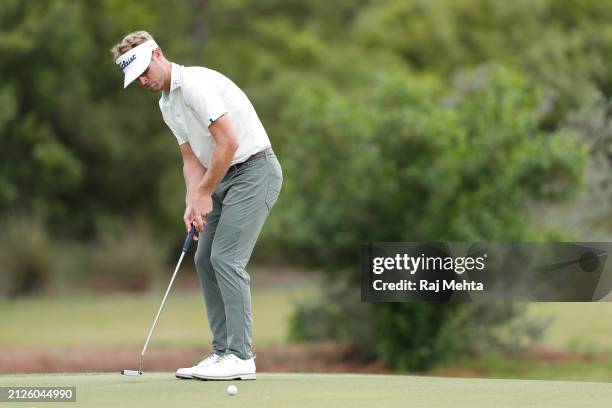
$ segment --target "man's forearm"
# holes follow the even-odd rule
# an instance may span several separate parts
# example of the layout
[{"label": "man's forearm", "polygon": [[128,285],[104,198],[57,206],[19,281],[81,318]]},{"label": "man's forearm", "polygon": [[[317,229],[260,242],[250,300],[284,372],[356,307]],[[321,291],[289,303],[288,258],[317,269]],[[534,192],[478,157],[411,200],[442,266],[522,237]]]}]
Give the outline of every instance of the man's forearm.
[{"label": "man's forearm", "polygon": [[206,173],[206,169],[198,162],[191,163],[185,163],[183,166],[183,173],[185,181],[186,187],[186,199],[186,205],[190,196],[195,193],[198,187],[202,181]]},{"label": "man's forearm", "polygon": [[212,195],[216,186],[225,175],[230,167],[232,160],[237,149],[237,145],[232,143],[217,145],[213,153],[210,168],[207,170],[197,188],[198,192],[207,195]]}]

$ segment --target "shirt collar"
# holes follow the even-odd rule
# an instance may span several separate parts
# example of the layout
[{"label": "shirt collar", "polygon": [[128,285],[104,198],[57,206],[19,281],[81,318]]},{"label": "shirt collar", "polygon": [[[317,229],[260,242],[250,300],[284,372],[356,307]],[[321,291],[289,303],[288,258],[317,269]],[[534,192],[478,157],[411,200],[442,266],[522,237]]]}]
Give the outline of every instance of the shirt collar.
[{"label": "shirt collar", "polygon": [[170,91],[162,91],[162,99],[165,95],[167,97],[170,93],[176,89],[181,86],[182,80],[182,71],[184,67],[175,63],[171,63],[171,70]]}]

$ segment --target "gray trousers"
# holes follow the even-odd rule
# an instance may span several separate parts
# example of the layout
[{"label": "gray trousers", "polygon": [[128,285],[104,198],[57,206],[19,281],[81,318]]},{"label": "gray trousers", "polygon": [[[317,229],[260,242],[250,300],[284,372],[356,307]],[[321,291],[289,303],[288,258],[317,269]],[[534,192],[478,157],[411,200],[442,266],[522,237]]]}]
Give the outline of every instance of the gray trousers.
[{"label": "gray trousers", "polygon": [[272,149],[268,149],[265,156],[245,163],[238,169],[230,169],[216,188],[212,197],[213,209],[206,219],[206,225],[199,239],[195,259],[197,273],[201,283],[210,327],[213,337],[213,351],[218,354],[231,353],[242,359],[252,358],[252,324],[250,278],[245,269],[261,230],[271,208],[277,200],[282,184],[282,173],[280,165]]}]

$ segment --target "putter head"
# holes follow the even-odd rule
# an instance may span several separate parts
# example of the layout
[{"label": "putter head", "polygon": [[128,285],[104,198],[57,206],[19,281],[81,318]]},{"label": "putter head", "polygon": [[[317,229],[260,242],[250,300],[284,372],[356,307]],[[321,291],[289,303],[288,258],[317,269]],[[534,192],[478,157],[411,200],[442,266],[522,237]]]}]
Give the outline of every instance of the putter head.
[{"label": "putter head", "polygon": [[127,370],[122,370],[121,373],[122,375],[131,376],[141,376],[143,375],[143,371]]}]

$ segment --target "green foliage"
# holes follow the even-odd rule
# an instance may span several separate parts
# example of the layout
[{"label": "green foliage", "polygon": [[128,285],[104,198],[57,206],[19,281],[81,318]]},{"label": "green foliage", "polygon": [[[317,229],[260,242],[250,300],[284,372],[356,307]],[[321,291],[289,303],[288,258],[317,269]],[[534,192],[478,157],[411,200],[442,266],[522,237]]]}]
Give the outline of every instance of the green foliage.
[{"label": "green foliage", "polygon": [[380,356],[391,366],[400,370],[422,370],[430,368],[440,361],[445,361],[458,350],[464,353],[466,345],[465,339],[445,329],[449,326],[449,322],[457,317],[457,311],[461,309],[461,304],[411,303],[393,303],[382,305],[376,309],[375,320],[378,324],[380,332],[380,338],[377,344]]},{"label": "green foliage", "polygon": [[87,274],[80,278],[85,279],[87,286],[102,290],[141,292],[149,288],[161,278],[164,271],[163,258],[158,246],[147,231],[140,227],[133,227],[118,236],[109,236],[105,238],[101,245],[97,247],[92,255],[90,263],[87,267]]},{"label": "green foliage", "polygon": [[305,300],[298,304],[296,310],[290,320],[289,333],[289,339],[293,341],[308,341],[324,339],[333,339],[338,342],[350,345],[353,353],[357,356],[364,359],[371,359],[376,357],[378,352],[377,345],[380,338],[378,330],[373,330],[374,321],[376,321],[375,310],[367,304],[359,301],[359,292],[345,281],[334,279],[328,275],[324,285],[325,289],[319,297]]},{"label": "green foliage", "polygon": [[473,303],[468,304],[402,303],[381,304],[376,310],[375,320],[379,338],[376,344],[380,355],[389,365],[401,370],[425,370],[443,361],[451,361],[479,354],[495,351],[514,353],[531,344],[540,337],[549,324],[549,320],[526,319],[523,314],[525,310],[525,306],[510,303],[493,305]]},{"label": "green foliage", "polygon": [[517,354],[540,338],[551,322],[549,318],[525,317],[525,305],[510,303],[491,304],[471,303],[393,303],[373,305],[359,301],[359,288],[345,281],[336,279],[328,275],[321,297],[300,303],[290,323],[290,339],[294,341],[306,341],[322,339],[331,339],[349,345],[353,356],[366,360],[380,358],[390,367],[403,371],[426,370],[438,365],[489,352],[500,352]]},{"label": "green foliage", "polygon": [[4,217],[0,223],[0,266],[0,296],[14,297],[41,293],[49,288],[57,271],[58,257],[47,233],[41,223],[21,215],[15,215],[11,217]]},{"label": "green foliage", "polygon": [[[516,241],[554,238],[533,227],[525,215],[529,200],[542,199],[552,200],[571,195],[580,181],[587,152],[571,133],[545,132],[538,127],[540,94],[518,74],[498,66],[485,66],[458,77],[451,92],[437,101],[435,87],[427,87],[413,75],[390,76],[374,83],[369,97],[357,102],[330,89],[302,90],[284,112],[295,133],[281,154],[286,163],[286,172],[296,175],[286,182],[284,210],[276,219],[291,248],[307,248],[308,261],[326,265],[331,275],[358,286],[359,278],[349,266],[356,264],[356,243],[371,241],[471,240],[486,239]],[[373,348],[390,364],[399,369],[424,369],[472,346],[465,332],[450,329],[464,311],[460,305],[418,303],[377,305],[369,312],[356,313],[357,296],[349,291],[343,297],[331,292],[324,299],[323,305],[306,307],[297,315],[293,325],[295,338],[309,338],[316,334],[346,340],[359,349]],[[496,325],[480,316],[474,316],[470,331],[488,333]],[[368,341],[355,326],[367,321],[378,333]],[[517,314],[507,313],[500,321],[507,324]],[[315,315],[318,319],[312,328],[307,326]],[[317,192],[306,196],[302,191]]]},{"label": "green foliage", "polygon": [[366,241],[468,240],[485,239],[517,240],[538,238],[538,233],[524,216],[528,201],[535,198],[553,199],[570,195],[580,181],[587,151],[575,140],[574,135],[562,132],[543,132],[538,128],[537,95],[519,75],[498,66],[475,70],[467,79],[458,81],[450,95],[437,104],[430,89],[410,75],[387,77],[373,84],[371,94],[359,102],[328,88],[298,90],[293,103],[288,104],[282,115],[294,133],[281,152],[287,177],[284,196],[274,220],[290,246],[319,249],[307,255],[315,262],[341,266],[348,265],[355,260],[356,243]]},{"label": "green foliage", "polygon": [[[181,238],[181,195],[180,160],[175,142],[161,121],[154,99],[135,89],[122,90],[120,76],[107,51],[124,33],[140,28],[151,30],[169,58],[185,65],[201,64],[222,70],[248,92],[279,151],[292,140],[297,118],[287,118],[287,109],[300,110],[300,89],[315,92],[339,92],[360,101],[371,97],[372,78],[382,80],[394,70],[416,69],[427,82],[441,93],[457,72],[493,60],[520,72],[528,87],[540,86],[544,95],[535,109],[540,113],[538,126],[557,128],[574,112],[609,94],[611,88],[606,58],[612,48],[612,34],[606,23],[612,9],[606,2],[521,1],[508,3],[485,0],[423,2],[418,0],[378,2],[366,0],[325,3],[313,1],[217,2],[177,1],[169,12],[164,1],[150,0],[132,4],[118,1],[90,2],[4,1],[1,6],[0,73],[5,80],[0,88],[0,138],[3,146],[0,164],[0,211],[23,209],[34,211],[63,236],[90,239],[101,233],[96,226],[110,217],[124,220],[142,214],[171,242]],[[352,103],[344,108],[352,122],[362,122],[352,110]],[[378,124],[372,132],[393,131],[393,124]],[[580,136],[589,134],[587,124],[572,127]],[[561,143],[542,147],[561,151],[571,146]],[[300,175],[286,171],[287,180]],[[275,208],[275,215],[292,210]],[[279,235],[265,232],[264,240]],[[280,157],[286,167],[292,164]],[[371,155],[364,146],[362,154]]]},{"label": "green foliage", "polygon": [[[117,69],[108,50],[125,33],[147,24],[156,24],[160,14],[151,22],[150,13],[142,13],[142,8],[114,2],[86,3],[57,1],[51,2],[31,0],[23,2],[3,2],[0,8],[2,58],[0,62],[0,75],[11,80],[0,86],[0,138],[3,148],[0,163],[0,211],[18,210],[35,212],[47,224],[64,236],[90,239],[99,233],[95,228],[100,222],[97,218],[113,217],[126,219],[143,213],[160,222],[153,227],[161,228],[168,218],[163,211],[171,197],[162,197],[161,205],[146,198],[156,196],[160,180],[171,170],[180,173],[178,149],[172,137],[163,127],[155,101],[136,91],[122,91],[121,74]],[[173,24],[171,16],[165,16],[168,31],[179,35],[185,32],[176,30],[184,9],[176,6]],[[156,33],[163,45],[164,32]],[[175,216],[179,226],[182,209]],[[176,52],[185,52],[183,47],[172,48]],[[183,192],[180,184],[172,193]],[[125,16],[141,16],[126,21]],[[145,120],[155,115],[156,120]]]}]

